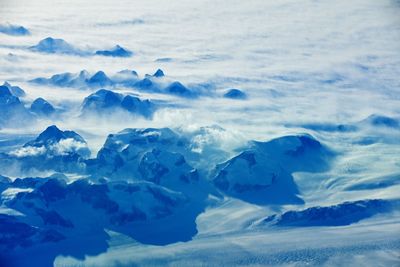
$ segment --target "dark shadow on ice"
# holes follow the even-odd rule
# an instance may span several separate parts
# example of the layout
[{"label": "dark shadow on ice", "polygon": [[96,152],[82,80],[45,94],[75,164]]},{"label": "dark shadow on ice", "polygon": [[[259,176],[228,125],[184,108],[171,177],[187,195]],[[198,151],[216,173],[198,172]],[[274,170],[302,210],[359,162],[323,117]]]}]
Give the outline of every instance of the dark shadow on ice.
[{"label": "dark shadow on ice", "polygon": [[109,237],[105,230],[107,229],[124,234],[144,244],[160,245],[188,241],[197,233],[196,218],[200,213],[204,211],[206,192],[195,192],[191,195],[172,190],[166,187],[147,181],[128,183],[123,181],[107,182],[100,184],[94,184],[85,179],[68,184],[62,178],[30,178],[11,180],[5,178],[0,181],[0,190],[9,197],[1,198],[1,204],[24,215],[0,215],[0,225],[2,230],[0,234],[0,258],[7,259],[15,266],[25,266],[36,263],[42,266],[51,266],[55,258],[59,255],[71,256],[82,260],[87,255],[97,255],[107,250]]}]

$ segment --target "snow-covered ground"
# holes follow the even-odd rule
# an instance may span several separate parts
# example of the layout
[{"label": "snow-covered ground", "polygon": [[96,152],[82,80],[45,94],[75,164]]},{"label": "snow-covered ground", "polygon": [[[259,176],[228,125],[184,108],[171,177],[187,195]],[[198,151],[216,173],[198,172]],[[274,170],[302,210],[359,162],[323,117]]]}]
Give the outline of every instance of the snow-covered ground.
[{"label": "snow-covered ground", "polygon": [[269,1],[149,0],[86,1],[70,0],[2,0],[0,4],[0,83],[10,82],[0,89],[0,243],[0,266],[54,265],[59,266],[225,266],[240,265],[263,266],[396,266],[400,264],[400,27],[400,2],[395,0],[356,0],[352,1],[294,0]]},{"label": "snow-covered ground", "polygon": [[[94,257],[88,257],[85,262],[85,266],[151,266],[155,265],[182,266],[394,266],[398,265],[400,244],[397,234],[400,230],[398,219],[390,218],[382,218],[378,221],[371,221],[353,226],[297,229],[247,230],[239,230],[228,234],[200,235],[188,243],[178,243],[164,247],[144,246],[136,243],[132,240],[125,240],[118,236],[112,236],[111,243],[114,244],[106,254]],[[83,263],[68,257],[58,257],[55,265],[62,266],[75,266]]]}]

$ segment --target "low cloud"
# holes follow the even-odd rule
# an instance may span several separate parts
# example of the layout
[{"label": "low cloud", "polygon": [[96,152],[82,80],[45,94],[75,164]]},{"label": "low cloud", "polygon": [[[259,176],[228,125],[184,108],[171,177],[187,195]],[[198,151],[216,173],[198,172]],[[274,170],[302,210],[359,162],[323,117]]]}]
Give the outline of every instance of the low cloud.
[{"label": "low cloud", "polygon": [[77,152],[78,152],[82,149],[88,148],[87,147],[87,145],[85,143],[77,141],[71,138],[66,138],[68,139],[59,140],[61,141],[51,146],[50,149],[54,155],[66,155],[70,153]]},{"label": "low cloud", "polygon": [[39,147],[27,146],[28,147],[23,147],[10,152],[9,151],[9,155],[14,156],[18,158],[29,157],[39,156],[44,154],[48,151],[47,150],[44,146]]}]

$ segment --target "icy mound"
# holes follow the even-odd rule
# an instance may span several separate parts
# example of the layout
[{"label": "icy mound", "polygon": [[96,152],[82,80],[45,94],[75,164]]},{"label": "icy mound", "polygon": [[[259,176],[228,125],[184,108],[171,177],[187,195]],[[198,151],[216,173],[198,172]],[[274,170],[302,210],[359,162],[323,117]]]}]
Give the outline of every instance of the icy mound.
[{"label": "icy mound", "polygon": [[[55,126],[55,125],[51,125],[53,126],[50,126],[44,131],[34,140],[30,142],[29,142],[24,146],[33,146],[37,147],[44,146],[48,147],[49,146],[64,140],[71,139],[77,142],[83,143],[87,143],[86,142],[81,136],[76,133],[72,131],[62,131]],[[85,153],[80,153],[83,155],[87,154],[86,153],[86,149],[84,149]]]},{"label": "icy mound", "polygon": [[194,91],[195,90],[190,89],[178,81],[174,81],[170,83],[168,83],[161,78],[165,77],[163,70],[158,69],[153,75],[146,74],[144,78],[130,85],[137,89],[142,91],[159,93],[177,96],[177,97],[190,98],[195,98],[199,96],[198,92]]},{"label": "icy mound", "polygon": [[158,69],[157,69],[154,74],[150,75],[152,74],[145,74],[145,78],[150,78],[148,79],[157,78],[161,78],[165,77],[165,75],[163,71],[164,70]]},{"label": "icy mound", "polygon": [[147,128],[145,129],[126,129],[116,134],[110,134],[107,139],[102,149],[99,153],[103,150],[112,150],[119,153],[126,149],[131,145],[131,148],[138,152],[142,150],[147,150],[149,151],[155,148],[160,149],[167,149],[176,152],[187,149],[187,140],[183,138],[169,128]]},{"label": "icy mound", "polygon": [[106,177],[111,180],[146,181],[162,186],[174,191],[183,192],[188,198],[197,202],[202,202],[206,197],[210,189],[210,185],[199,172],[186,161],[185,156],[194,153],[189,150],[187,141],[168,128],[156,129],[148,128],[150,129],[127,129],[115,135],[109,135],[103,147],[99,152],[96,158],[87,161],[87,171],[94,177]]},{"label": "icy mound", "polygon": [[109,50],[99,50],[94,53],[97,55],[107,56],[116,57],[128,57],[132,56],[133,53],[130,51],[118,45],[115,46],[115,47]]},{"label": "icy mound", "polygon": [[257,153],[246,151],[235,157],[225,163],[218,166],[220,170],[213,180],[215,186],[226,194],[243,200],[251,203],[263,205],[269,204],[273,205],[292,204],[300,204],[304,202],[297,196],[299,192],[292,176],[286,171],[276,162]]},{"label": "icy mound", "polygon": [[167,94],[187,98],[195,98],[204,93],[204,88],[193,86],[190,89],[178,81],[169,82],[165,77],[164,73],[160,68],[152,75],[146,74],[144,78],[140,79],[136,71],[132,70],[122,70],[113,75],[109,76],[103,71],[99,71],[91,76],[87,71],[83,70],[79,73],[68,73],[70,72],[56,74],[48,78],[41,77],[30,80],[30,82],[43,85],[51,85],[63,87],[74,87],[83,88],[88,87],[92,88],[111,87],[124,86],[147,92]]},{"label": "icy mound", "polygon": [[40,116],[50,116],[54,114],[55,112],[55,108],[48,102],[45,99],[41,98],[36,98],[32,103],[30,108],[31,112],[32,112]]},{"label": "icy mound", "polygon": [[33,46],[29,47],[31,51],[44,53],[55,54],[64,54],[82,56],[90,56],[95,55],[115,57],[130,57],[133,53],[130,51],[121,47],[121,46],[117,45],[113,48],[109,50],[99,50],[94,53],[90,51],[85,51],[75,47],[62,39],[58,39],[50,37],[47,37],[39,42],[39,43]]},{"label": "icy mound", "polygon": [[299,211],[289,211],[279,215],[272,215],[263,220],[263,224],[282,226],[299,226],[303,227],[318,226],[340,226],[352,224],[371,217],[378,214],[390,212],[394,210],[394,202],[387,200],[375,199],[373,200],[363,200],[351,202],[345,202],[337,205],[322,207],[314,207]]},{"label": "icy mound", "polygon": [[297,171],[306,171],[313,172],[325,170],[328,166],[328,160],[330,156],[330,152],[316,140],[309,136],[286,136],[266,142],[254,142],[252,149],[245,151],[224,163],[217,166],[216,175],[213,180],[214,185],[223,192],[229,195],[246,201],[252,203],[265,205],[266,204],[280,205],[283,204],[299,204],[304,202],[298,196],[299,192],[291,174]]},{"label": "icy mound", "polygon": [[164,72],[160,69],[156,69],[158,70],[152,75],[148,74],[145,74],[145,76],[143,79],[134,81],[130,83],[125,83],[125,85],[141,90],[151,92],[163,93],[162,88],[163,84],[161,82],[165,76]]},{"label": "icy mound", "polygon": [[151,79],[152,78],[147,77],[134,83],[132,86],[140,90],[154,92],[160,92],[161,90],[158,84]]},{"label": "icy mound", "polygon": [[62,54],[69,54],[80,55],[84,54],[84,52],[74,47],[63,39],[56,39],[51,37],[47,37],[39,42],[38,44],[30,47],[28,48],[32,51],[44,53],[55,54],[55,53]]},{"label": "icy mound", "polygon": [[101,89],[85,98],[83,102],[82,107],[83,112],[91,110],[100,111],[104,109],[110,108],[114,108],[120,105],[123,97],[122,94],[116,93],[112,91]]},{"label": "icy mound", "polygon": [[0,159],[0,165],[4,167],[10,164],[18,164],[22,170],[29,170],[33,169],[40,170],[53,170],[63,172],[78,172],[84,170],[84,165],[83,160],[90,156],[90,150],[88,149],[86,141],[79,135],[72,131],[61,131],[54,125],[49,127],[34,140],[27,143],[22,147],[8,153],[1,154]]},{"label": "icy mound", "polygon": [[267,142],[259,142],[255,141],[253,144],[254,149],[270,157],[278,160],[287,171],[291,172],[302,171],[315,172],[326,171],[329,167],[329,161],[333,154],[330,150],[310,135],[299,135],[295,136],[286,136],[277,138]]},{"label": "icy mound", "polygon": [[90,86],[95,86],[99,87],[110,86],[114,83],[112,81],[103,71],[98,71],[91,77],[87,80],[87,84]]},{"label": "icy mound", "polygon": [[[155,163],[150,164],[150,159],[159,156],[167,151],[171,153],[178,153],[187,149],[185,140],[168,128],[156,129],[149,128],[147,129],[126,129],[117,134],[113,134],[109,135],[103,147],[99,152],[96,158],[91,163],[94,169],[99,171],[107,176],[111,176],[116,178],[121,177],[125,177],[125,179],[132,179],[143,176],[146,180],[150,180],[150,171],[156,172],[157,167],[161,173],[163,167]],[[184,159],[180,159],[181,163],[180,165],[178,159],[174,160],[175,155],[170,161],[167,157],[168,164],[174,164],[177,162],[176,168],[185,163]],[[151,165],[153,165],[154,170],[150,170]],[[141,171],[138,170],[141,163]]]},{"label": "icy mound", "polygon": [[33,79],[29,82],[45,85],[50,85],[62,87],[79,87],[77,88],[91,87],[95,88],[119,85],[130,86],[137,82],[138,79],[136,71],[130,70],[124,70],[119,72],[111,78],[103,71],[99,71],[92,75],[85,70],[83,70],[78,73],[69,73],[69,72],[57,74],[54,75],[49,78],[44,78],[42,77]]},{"label": "icy mound", "polygon": [[30,34],[29,30],[22,26],[10,24],[1,24],[0,27],[0,33],[3,33],[8,35],[19,36],[30,35]]},{"label": "icy mound", "polygon": [[138,78],[138,73],[134,70],[130,70],[126,69],[118,72],[112,77],[112,79],[114,82],[114,83],[123,85],[128,87],[137,82]]},{"label": "icy mound", "polygon": [[107,90],[102,89],[85,98],[82,104],[82,114],[85,115],[104,115],[111,114],[116,111],[121,110],[126,111],[130,113],[140,115],[149,119],[155,111],[156,107],[150,100],[142,100],[138,97],[130,95],[124,95]]},{"label": "icy mound", "polygon": [[236,99],[243,100],[247,98],[247,95],[245,93],[238,89],[230,89],[222,96],[225,98]]},{"label": "icy mound", "polygon": [[371,115],[365,119],[360,122],[360,125],[368,125],[374,127],[383,127],[395,129],[400,129],[400,120],[386,116],[374,114]]},{"label": "icy mound", "polygon": [[33,117],[31,113],[27,110],[23,104],[17,96],[13,95],[7,86],[0,86],[0,127],[5,126],[11,127],[15,127],[23,125],[28,123],[32,121]]},{"label": "icy mound", "polygon": [[66,73],[55,74],[49,78],[44,78],[42,77],[33,79],[30,82],[43,85],[50,85],[62,87],[76,87],[80,88],[85,87],[102,86],[111,85],[109,79],[104,73],[100,71],[92,76],[85,70],[83,70],[78,73],[74,73],[76,74],[66,72]]},{"label": "icy mound", "polygon": [[150,118],[153,114],[156,109],[156,105],[152,102],[149,100],[142,100],[138,97],[130,95],[126,95],[122,100],[121,105],[121,107],[131,113],[135,114],[139,114],[147,118]]},{"label": "icy mound", "polygon": [[12,94],[17,97],[24,97],[26,94],[24,90],[18,86],[13,86],[9,83],[8,82],[4,82],[3,86],[5,86],[10,90],[11,94]]},{"label": "icy mound", "polygon": [[160,69],[156,69],[158,70],[151,76],[158,78],[164,77],[165,76],[164,72]]},{"label": "icy mound", "polygon": [[197,97],[197,94],[189,89],[181,83],[177,81],[173,82],[164,89],[164,92],[174,95],[187,98],[192,98]]}]

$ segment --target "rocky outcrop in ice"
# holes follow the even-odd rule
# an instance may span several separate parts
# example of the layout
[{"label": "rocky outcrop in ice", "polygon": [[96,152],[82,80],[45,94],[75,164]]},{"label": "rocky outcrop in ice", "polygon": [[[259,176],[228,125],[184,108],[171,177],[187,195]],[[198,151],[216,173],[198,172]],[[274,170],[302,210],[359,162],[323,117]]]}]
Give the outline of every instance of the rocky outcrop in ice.
[{"label": "rocky outcrop in ice", "polygon": [[19,97],[15,96],[10,90],[8,86],[0,86],[0,127],[16,127],[30,123],[34,119],[32,114],[25,108],[24,104],[20,101]]},{"label": "rocky outcrop in ice", "polygon": [[128,57],[132,56],[133,53],[130,51],[118,45],[115,46],[115,47],[109,50],[99,50],[94,53],[97,55],[114,57]]},{"label": "rocky outcrop in ice", "polygon": [[89,115],[111,115],[116,112],[121,111],[125,111],[129,113],[145,117],[146,118],[150,118],[154,112],[156,108],[155,104],[149,100],[143,100],[136,96],[132,95],[125,95],[113,92],[105,89],[101,89],[85,98],[82,104],[82,115],[86,116]]}]

